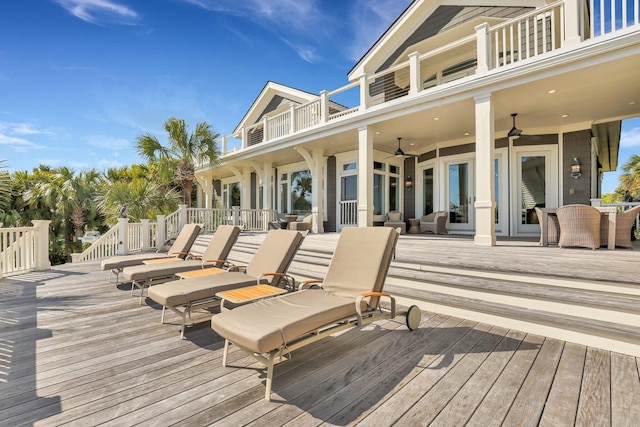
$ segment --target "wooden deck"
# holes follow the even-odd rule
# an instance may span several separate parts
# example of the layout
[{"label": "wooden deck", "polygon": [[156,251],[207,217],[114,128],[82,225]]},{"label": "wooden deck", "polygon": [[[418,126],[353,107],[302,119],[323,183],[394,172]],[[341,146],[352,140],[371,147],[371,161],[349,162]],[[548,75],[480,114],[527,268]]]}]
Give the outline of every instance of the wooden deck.
[{"label": "wooden deck", "polygon": [[[640,415],[639,358],[455,317],[423,311],[421,328],[410,333],[400,318],[346,331],[292,353],[292,359],[275,367],[273,402],[264,401],[264,372],[255,361],[232,349],[230,367],[221,367],[222,341],[210,328],[204,314],[197,316],[198,323],[187,331],[187,340],[179,340],[178,317],[168,314],[168,324],[160,325],[160,307],[152,304],[138,305],[138,298],[130,298],[128,286],[108,284],[108,273],[100,271],[98,262],[63,265],[50,270],[0,279],[0,426],[101,425],[321,425],[395,425],[490,426],[494,425],[595,426],[637,425]],[[444,266],[499,268],[534,272],[539,264],[539,275],[563,274],[564,269],[581,264],[584,276],[602,275],[592,251],[566,251],[560,261],[557,248],[544,252],[526,242],[508,242],[492,250],[475,250],[445,239],[434,239],[426,252],[433,252],[429,262]],[[415,248],[422,237],[401,239],[396,263],[413,262],[428,256]],[[639,251],[595,251],[623,271],[638,261]],[[314,236],[302,246],[328,257],[335,236]],[[636,271],[614,276],[626,283],[639,281]],[[240,242],[250,243],[260,236],[242,235]],[[517,262],[525,253],[527,262]]]}]

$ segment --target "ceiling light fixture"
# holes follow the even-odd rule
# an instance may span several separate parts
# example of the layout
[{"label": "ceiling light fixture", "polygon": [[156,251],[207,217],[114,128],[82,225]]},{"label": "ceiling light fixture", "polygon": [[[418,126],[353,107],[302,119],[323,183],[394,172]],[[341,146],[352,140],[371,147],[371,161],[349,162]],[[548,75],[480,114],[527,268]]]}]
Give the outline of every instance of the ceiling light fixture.
[{"label": "ceiling light fixture", "polygon": [[552,90],[548,90],[547,93],[548,94],[552,94],[556,93],[556,90],[554,89],[550,89]]},{"label": "ceiling light fixture", "polygon": [[566,118],[570,116],[568,114],[564,114],[560,116],[563,118]]}]

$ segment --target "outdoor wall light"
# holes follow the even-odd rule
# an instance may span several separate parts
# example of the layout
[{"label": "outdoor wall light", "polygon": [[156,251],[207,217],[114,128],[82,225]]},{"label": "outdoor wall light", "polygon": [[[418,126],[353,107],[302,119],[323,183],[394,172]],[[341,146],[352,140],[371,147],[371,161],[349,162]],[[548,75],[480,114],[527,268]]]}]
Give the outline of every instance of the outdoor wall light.
[{"label": "outdoor wall light", "polygon": [[411,190],[413,186],[413,182],[411,176],[407,176],[406,180],[405,181],[405,186],[408,191],[412,191]]},{"label": "outdoor wall light", "polygon": [[577,179],[582,175],[581,170],[581,164],[577,157],[574,157],[573,160],[570,165],[571,169],[570,176],[575,179]]}]

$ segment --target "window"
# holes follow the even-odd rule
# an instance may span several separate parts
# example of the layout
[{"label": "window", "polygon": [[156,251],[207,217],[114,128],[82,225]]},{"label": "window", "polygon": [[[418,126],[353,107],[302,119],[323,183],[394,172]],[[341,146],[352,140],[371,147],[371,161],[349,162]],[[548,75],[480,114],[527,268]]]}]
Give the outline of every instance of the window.
[{"label": "window", "polygon": [[240,206],[241,204],[241,191],[239,183],[235,183],[229,184],[230,191],[229,192],[229,202],[228,207],[236,206]]},{"label": "window", "polygon": [[427,215],[434,212],[434,168],[429,168],[424,170],[423,171],[423,215]]},{"label": "window", "polygon": [[311,209],[312,183],[312,177],[309,170],[308,170],[291,173],[291,198],[292,206],[291,213],[300,215],[310,213]]},{"label": "window", "polygon": [[383,215],[385,206],[384,207],[385,195],[385,175],[374,173],[373,180],[373,186],[374,184],[373,193],[374,210],[373,213],[375,215]]}]

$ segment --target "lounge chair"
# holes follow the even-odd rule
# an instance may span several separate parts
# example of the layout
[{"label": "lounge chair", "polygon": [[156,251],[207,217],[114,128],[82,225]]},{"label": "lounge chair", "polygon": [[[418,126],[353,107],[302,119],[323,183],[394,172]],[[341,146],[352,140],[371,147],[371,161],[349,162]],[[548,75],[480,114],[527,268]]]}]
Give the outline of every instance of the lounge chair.
[{"label": "lounge chair", "polygon": [[[229,345],[233,344],[267,366],[265,399],[270,400],[274,364],[276,360],[300,347],[342,330],[376,321],[395,317],[395,299],[382,291],[398,234],[398,230],[385,227],[365,228],[353,228],[343,229],[321,288],[310,288],[268,299],[260,300],[213,316],[211,324],[213,330],[225,339],[223,362],[225,367]],[[421,316],[418,307],[412,306],[406,313],[407,326],[412,330],[419,326]],[[379,304],[382,296],[390,299],[390,309],[384,309]],[[302,283],[308,287],[318,280]]]},{"label": "lounge chair", "polygon": [[288,230],[270,230],[250,262],[245,266],[233,266],[228,271],[217,274],[171,281],[149,288],[149,297],[163,306],[163,310],[161,322],[164,323],[165,308],[169,308],[182,318],[181,337],[184,337],[184,332],[186,325],[186,318],[196,308],[204,309],[214,307],[220,304],[220,299],[215,295],[219,292],[244,287],[256,284],[265,283],[275,286],[295,288],[295,280],[286,274],[293,258],[307,233]]},{"label": "lounge chair", "polygon": [[128,255],[122,255],[109,258],[102,261],[101,264],[102,271],[110,270],[110,281],[112,275],[116,274],[116,286],[118,283],[119,275],[125,267],[140,265],[146,260],[164,258],[171,258],[175,260],[185,259],[188,255],[191,248],[201,230],[200,224],[185,224],[176,238],[173,244],[166,253],[143,253]]},{"label": "lounge chair", "polygon": [[144,289],[157,283],[161,283],[173,278],[178,273],[212,266],[216,268],[220,268],[224,266],[228,255],[240,232],[240,228],[236,226],[226,225],[219,225],[212,237],[205,251],[199,260],[195,259],[191,260],[181,260],[178,262],[161,262],[161,259],[156,259],[144,261],[145,264],[125,267],[122,272],[124,278],[131,281],[131,295],[136,287],[140,288],[140,304],[144,295]]}]

